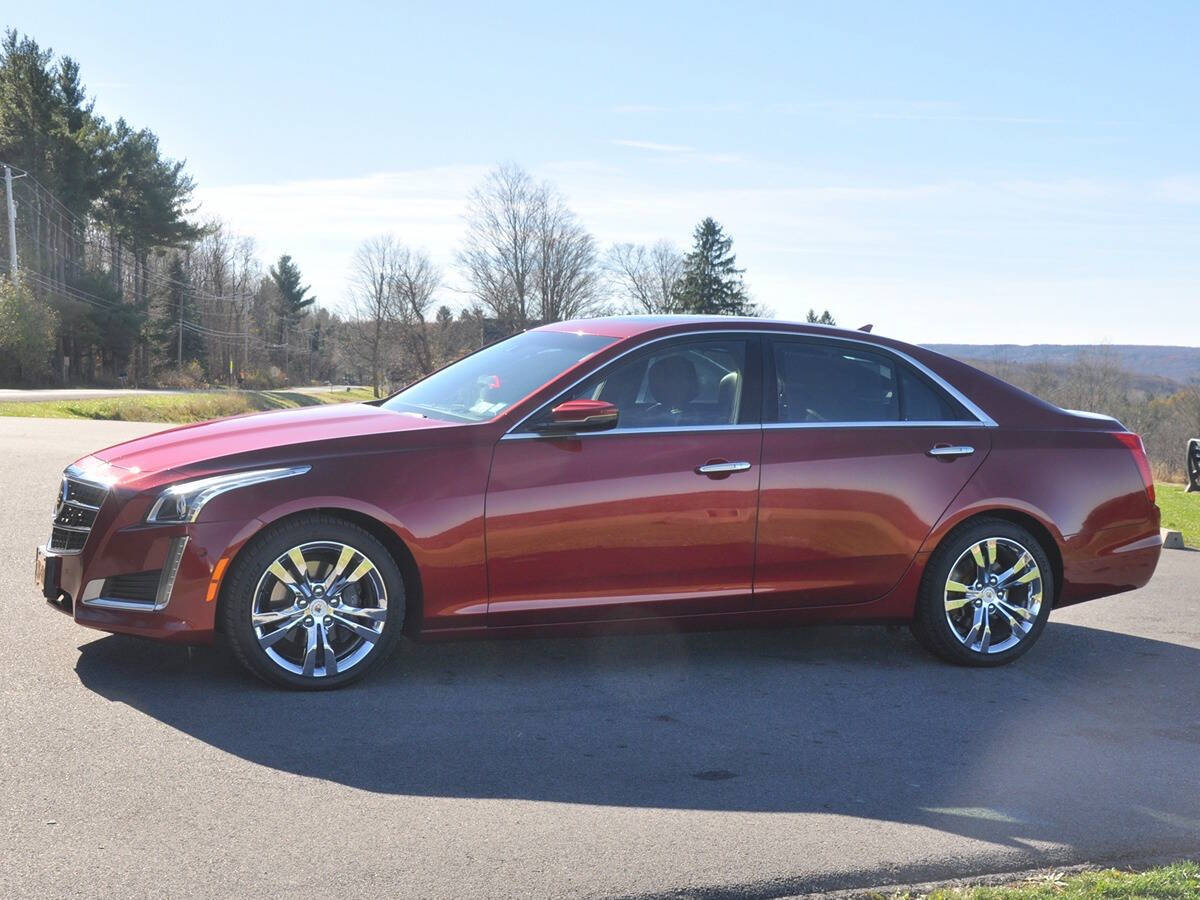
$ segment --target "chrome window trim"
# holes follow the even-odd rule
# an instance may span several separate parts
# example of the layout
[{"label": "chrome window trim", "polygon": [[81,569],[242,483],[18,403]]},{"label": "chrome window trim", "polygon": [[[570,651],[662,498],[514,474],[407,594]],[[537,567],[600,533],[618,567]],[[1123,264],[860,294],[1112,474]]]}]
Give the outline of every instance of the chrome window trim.
[{"label": "chrome window trim", "polygon": [[[737,330],[705,329],[664,335],[639,343],[609,360],[600,367],[578,378],[552,398],[521,418],[503,435],[500,440],[534,438],[547,439],[578,438],[611,434],[676,433],[754,428],[821,428],[924,427],[997,427],[997,423],[981,408],[938,374],[903,351],[873,342],[838,336],[770,329]],[[776,423],[639,428],[623,429],[619,427],[605,431],[544,433],[536,432],[516,433],[525,423],[588,379],[627,356],[662,341],[691,337],[720,336],[727,338],[749,338],[757,335],[783,336],[801,340],[810,340],[859,345],[876,351],[892,355],[915,368],[948,393],[975,417],[976,421],[913,421]]]},{"label": "chrome window trim", "polygon": [[772,430],[822,428],[887,428],[891,427],[928,428],[940,427],[945,428],[981,428],[994,427],[994,423],[988,423],[972,420],[951,420],[913,421],[885,420],[886,421],[848,422],[808,422],[786,423],[763,423],[762,428]]},{"label": "chrome window trim", "polygon": [[573,439],[587,437],[598,437],[614,435],[650,434],[663,433],[685,434],[698,432],[727,431],[760,431],[763,425],[757,424],[662,426],[628,428],[624,429],[618,428],[596,431],[574,431],[505,433],[500,440],[548,439],[559,438]]}]

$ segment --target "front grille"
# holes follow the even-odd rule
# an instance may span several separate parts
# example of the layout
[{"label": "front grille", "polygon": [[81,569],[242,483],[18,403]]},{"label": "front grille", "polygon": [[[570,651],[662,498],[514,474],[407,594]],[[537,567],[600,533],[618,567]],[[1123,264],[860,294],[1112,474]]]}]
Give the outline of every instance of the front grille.
[{"label": "front grille", "polygon": [[153,570],[144,572],[114,576],[105,580],[102,591],[102,596],[107,598],[151,604],[155,603],[163,570]]},{"label": "front grille", "polygon": [[88,534],[84,532],[69,531],[59,528],[53,528],[50,546],[52,552],[68,554],[81,552],[86,542]]},{"label": "front grille", "polygon": [[107,495],[107,490],[106,486],[76,480],[69,477],[64,479],[66,493],[64,500],[85,505],[97,510]]},{"label": "front grille", "polygon": [[107,494],[107,487],[68,474],[63,478],[53,519],[52,533],[49,548],[52,552],[70,554],[81,552]]}]

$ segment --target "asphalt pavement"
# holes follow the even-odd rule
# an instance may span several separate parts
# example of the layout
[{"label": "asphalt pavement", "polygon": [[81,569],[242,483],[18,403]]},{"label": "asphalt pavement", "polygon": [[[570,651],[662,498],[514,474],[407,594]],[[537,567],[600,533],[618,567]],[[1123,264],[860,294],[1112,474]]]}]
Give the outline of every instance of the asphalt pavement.
[{"label": "asphalt pavement", "polygon": [[1200,853],[1200,552],[1170,551],[1148,588],[1056,612],[1037,646],[1014,665],[996,670],[959,670],[928,657],[904,631],[857,627],[417,645],[408,643],[366,682],[336,693],[298,694],[271,689],[243,673],[227,649],[171,647],[85,630],[44,603],[32,586],[33,547],[45,540],[60,471],[80,454],[161,426],[65,420],[0,419],[0,549],[12,568],[0,597],[0,896],[310,896],[499,897],[622,896],[770,897],[1086,862],[1123,862]]},{"label": "asphalt pavement", "polygon": [[[70,400],[82,400],[112,398],[130,396],[183,393],[189,392],[181,389],[94,388],[24,389],[8,388],[0,388],[0,402],[46,402]],[[283,392],[316,394],[345,391],[357,386],[328,384],[278,388],[274,389]]]},{"label": "asphalt pavement", "polygon": [[118,388],[73,388],[51,389],[21,389],[5,388],[0,390],[0,402],[47,402],[69,400],[81,400],[131,396],[176,393],[179,391],[152,389]]}]

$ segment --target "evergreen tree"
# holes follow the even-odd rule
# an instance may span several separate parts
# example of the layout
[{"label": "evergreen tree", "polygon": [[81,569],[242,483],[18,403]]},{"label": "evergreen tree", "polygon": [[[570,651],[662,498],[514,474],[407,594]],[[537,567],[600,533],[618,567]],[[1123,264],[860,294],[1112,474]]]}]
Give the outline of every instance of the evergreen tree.
[{"label": "evergreen tree", "polygon": [[302,277],[299,269],[290,255],[284,254],[279,259],[278,263],[268,271],[278,290],[279,298],[279,307],[277,311],[277,320],[279,324],[281,341],[286,343],[288,333],[296,328],[309,309],[316,302],[316,296],[308,296],[309,286],[301,286]]},{"label": "evergreen tree", "polygon": [[204,354],[203,340],[200,334],[186,327],[182,329],[182,344],[180,340],[180,320],[193,323],[197,322],[198,318],[190,286],[189,275],[179,254],[174,254],[167,268],[167,280],[162,286],[152,304],[151,313],[150,336],[154,343],[159,356],[169,367],[182,367],[193,360],[201,359]]},{"label": "evergreen tree", "polygon": [[59,131],[63,104],[57,89],[52,50],[44,50],[31,37],[18,37],[16,30],[8,30],[0,47],[0,159],[28,170],[52,190],[60,187],[55,175],[58,168],[55,150],[56,136]]},{"label": "evergreen tree", "polygon": [[810,308],[805,319],[808,323],[834,326],[837,324],[835,319],[830,312],[826,309],[819,316],[814,309]]},{"label": "evergreen tree", "polygon": [[721,226],[710,217],[704,219],[694,230],[694,249],[684,258],[682,275],[675,292],[675,305],[683,312],[713,315],[754,315],[754,308],[746,293],[742,277],[744,270],[737,268],[731,238],[725,235]]}]

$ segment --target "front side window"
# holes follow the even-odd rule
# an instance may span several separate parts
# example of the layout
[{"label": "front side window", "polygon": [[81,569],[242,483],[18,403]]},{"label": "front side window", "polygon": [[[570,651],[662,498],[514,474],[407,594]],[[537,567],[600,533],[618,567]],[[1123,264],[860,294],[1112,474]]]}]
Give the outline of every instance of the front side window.
[{"label": "front side window", "polygon": [[524,398],[587,358],[615,341],[610,337],[566,332],[528,331],[487,347],[448,366],[392,396],[382,404],[382,408],[460,422],[480,422],[496,417]]},{"label": "front side window", "polygon": [[[685,428],[737,424],[756,420],[758,403],[746,390],[747,342],[742,339],[717,338],[686,340],[662,344],[615,362],[556,400],[551,405],[574,399],[595,399],[613,403],[619,409],[618,430],[637,428]],[[525,430],[536,430],[538,424],[549,419],[549,406],[532,419]]]},{"label": "front side window", "polygon": [[972,418],[960,404],[908,364],[885,353],[831,342],[781,340],[773,342],[774,377],[777,421],[783,423],[845,423],[966,421]]}]

